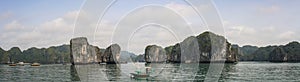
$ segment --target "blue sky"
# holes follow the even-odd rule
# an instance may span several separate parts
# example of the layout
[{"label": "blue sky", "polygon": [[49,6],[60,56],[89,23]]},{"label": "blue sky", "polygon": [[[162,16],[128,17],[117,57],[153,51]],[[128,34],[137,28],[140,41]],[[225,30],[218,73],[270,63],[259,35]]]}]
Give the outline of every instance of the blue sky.
[{"label": "blue sky", "polygon": [[[82,17],[88,22],[91,20],[97,21],[97,17],[93,17],[89,12],[79,11],[85,1],[83,0],[28,0],[24,1],[8,0],[0,0],[0,44],[1,48],[7,50],[14,46],[21,47],[21,49],[26,49],[30,47],[46,47],[64,44],[68,44],[70,39],[72,36],[74,22],[77,16]],[[298,6],[300,2],[299,0],[291,0],[287,1],[283,0],[213,0],[214,3],[224,24],[225,34],[223,34],[231,43],[238,44],[241,46],[246,45],[253,45],[260,46],[273,45],[286,44],[291,41],[299,41],[300,15],[299,17],[300,10]],[[190,26],[193,27],[197,27],[193,35],[196,35],[208,29],[201,27],[203,24],[199,22],[200,18],[196,17],[195,13],[191,8],[191,7],[181,0],[154,0],[155,2],[150,0],[138,1],[133,0],[129,1],[125,0],[120,0],[119,2],[115,3],[103,18],[102,24],[104,28],[98,28],[99,32],[95,33],[98,38],[90,41],[90,43],[104,48],[111,44],[110,40],[111,40],[114,25],[118,22],[123,15],[129,11],[137,7],[150,4],[156,4],[164,6],[162,7],[167,7],[179,13],[181,17],[187,19]],[[133,36],[137,42],[132,51],[136,53],[142,53],[146,44],[158,44],[163,46],[172,45],[176,42],[180,42],[183,39],[175,40],[173,36],[162,29],[150,29],[148,28],[136,33],[140,33]],[[166,10],[160,9],[158,10],[153,10],[149,13],[144,14],[161,13],[163,17]],[[152,38],[151,42],[142,42],[141,38]],[[153,33],[153,36],[143,35],[143,33]],[[95,25],[96,23],[90,24],[84,24],[85,28],[91,25]],[[98,8],[94,8],[95,12]],[[137,43],[141,41],[141,45]]]}]

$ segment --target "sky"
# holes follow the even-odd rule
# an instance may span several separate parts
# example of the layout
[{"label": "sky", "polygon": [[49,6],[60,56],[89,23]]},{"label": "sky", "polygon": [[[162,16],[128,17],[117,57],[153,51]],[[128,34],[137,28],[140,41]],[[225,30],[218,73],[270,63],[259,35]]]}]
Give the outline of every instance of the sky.
[{"label": "sky", "polygon": [[[57,46],[64,44],[69,44],[70,39],[74,37],[84,36],[87,37],[90,44],[105,48],[114,43],[119,43],[122,49],[139,54],[143,53],[146,46],[151,44],[155,44],[164,47],[183,41],[187,36],[195,36],[207,30],[211,31],[210,26],[206,26],[209,19],[202,19],[189,3],[179,0],[121,0],[113,3],[103,15],[99,15],[101,10],[105,8],[105,2],[96,1],[97,3],[91,1],[79,0],[28,0],[24,1],[8,0],[0,0],[0,47],[7,51],[12,47],[19,47],[23,50],[27,49],[31,47],[36,47],[40,48],[44,47]],[[223,27],[220,27],[223,33],[216,33],[226,37],[230,43],[237,44],[241,46],[246,45],[264,46],[271,45],[283,45],[293,41],[300,41],[300,29],[300,15],[299,17],[300,11],[298,8],[299,0],[291,0],[287,1],[283,0],[213,0],[212,3],[216,9],[209,8],[212,7],[206,4],[198,5],[192,5],[198,7],[202,10],[202,15],[213,10],[216,10],[221,22],[222,21]]]}]

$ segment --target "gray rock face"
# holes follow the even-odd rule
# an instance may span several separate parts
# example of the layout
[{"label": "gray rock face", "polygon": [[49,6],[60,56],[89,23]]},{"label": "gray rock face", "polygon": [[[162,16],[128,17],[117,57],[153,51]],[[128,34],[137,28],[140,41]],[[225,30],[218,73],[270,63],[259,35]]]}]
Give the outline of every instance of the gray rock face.
[{"label": "gray rock face", "polygon": [[119,62],[120,57],[120,53],[121,49],[119,45],[117,44],[113,44],[111,45],[107,48],[106,49],[104,52],[103,61],[104,62],[106,62],[108,64],[115,64]]},{"label": "gray rock face", "polygon": [[173,46],[170,56],[170,59],[168,59],[170,62],[179,63],[181,62],[181,53],[180,44],[175,44],[177,45]]},{"label": "gray rock face", "polygon": [[227,51],[226,58],[226,62],[231,63],[239,61],[238,60],[238,55],[241,53],[239,47],[237,46],[233,46],[229,43],[227,43],[227,47],[228,47],[226,51]]},{"label": "gray rock face", "polygon": [[[180,61],[184,63],[198,63],[200,60],[200,53],[199,49],[198,42],[197,38],[193,36],[186,38],[182,43],[181,41],[180,46],[181,52]],[[178,60],[178,57],[177,58]]]},{"label": "gray rock face", "polygon": [[288,54],[287,60],[289,61],[287,62],[300,62],[300,43],[296,41],[294,41],[289,43],[283,47],[284,51]]},{"label": "gray rock face", "polygon": [[145,54],[144,57],[146,62],[149,63],[155,63],[166,62],[167,57],[166,54],[165,50],[161,47],[156,45],[151,45],[147,46],[145,50]]},{"label": "gray rock face", "polygon": [[225,60],[226,62],[226,54],[228,46],[227,48],[226,44],[227,46],[227,40],[223,37],[210,32],[205,32],[197,36],[199,47],[199,51],[203,52],[199,54],[201,54],[200,61],[201,62],[223,62]]},{"label": "gray rock face", "polygon": [[95,51],[95,47],[91,45],[90,46],[87,40],[87,38],[83,37],[77,37],[79,38],[75,38],[71,39],[70,44],[72,45],[70,46],[71,52],[71,62],[73,65],[76,64],[84,64],[93,63],[97,62],[97,56]]},{"label": "gray rock face", "polygon": [[182,42],[173,46],[166,47],[165,50],[167,51],[168,55],[168,61],[175,63],[192,62],[197,62],[199,61],[200,63],[213,62],[223,62],[232,63],[237,62],[238,48],[232,48],[230,43],[225,39],[225,37],[217,35],[213,33],[209,32],[205,32],[195,37],[193,36],[187,38]]},{"label": "gray rock face", "polygon": [[117,44],[113,44],[108,47],[109,48],[103,49],[98,48],[100,47],[89,45],[87,38],[83,37],[77,37],[79,38],[75,38],[71,39],[70,44],[72,45],[70,46],[71,52],[71,62],[73,65],[76,64],[81,64],[98,63],[103,63],[114,64],[118,62],[120,57],[120,51],[121,49],[119,45]]},{"label": "gray rock face", "polygon": [[287,57],[288,55],[281,47],[277,47],[270,53],[269,60],[271,62],[286,62],[287,61]]},{"label": "gray rock face", "polygon": [[103,61],[104,59],[104,53],[105,49],[100,49],[99,47],[95,46],[94,45],[95,49],[97,58],[97,62],[100,63],[105,62]]}]

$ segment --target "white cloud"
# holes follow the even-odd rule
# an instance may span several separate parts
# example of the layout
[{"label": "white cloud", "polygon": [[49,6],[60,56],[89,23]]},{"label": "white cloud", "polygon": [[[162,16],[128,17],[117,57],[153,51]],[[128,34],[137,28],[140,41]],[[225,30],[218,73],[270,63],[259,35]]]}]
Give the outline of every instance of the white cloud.
[{"label": "white cloud", "polygon": [[40,28],[40,31],[48,33],[67,33],[72,32],[72,30],[73,28],[72,29],[73,24],[72,26],[73,23],[66,23],[70,21],[67,21],[63,18],[58,18],[56,19],[55,19],[51,21],[46,22],[40,25],[39,30]]},{"label": "white cloud", "polygon": [[1,13],[0,16],[0,22],[13,16],[13,13],[8,11],[8,12]]},{"label": "white cloud", "polygon": [[63,18],[68,19],[74,20],[79,14],[79,11],[70,11],[72,12],[67,12],[63,17]]},{"label": "white cloud", "polygon": [[273,6],[267,6],[261,7],[258,9],[260,12],[269,14],[272,13],[278,12],[282,9],[280,7],[276,5],[271,5]]},{"label": "white cloud", "polygon": [[296,34],[295,32],[291,31],[287,31],[285,32],[284,32],[280,34],[279,33],[279,38],[282,39],[291,40],[295,38]]},{"label": "white cloud", "polygon": [[4,28],[6,31],[12,31],[17,30],[24,29],[24,26],[19,23],[19,22],[15,20],[5,25]]},{"label": "white cloud", "polygon": [[6,48],[4,49],[8,49],[11,47],[17,46],[21,48],[22,49],[26,49],[30,47],[47,47],[55,45],[59,45],[63,44],[68,43],[70,38],[72,35],[74,23],[75,18],[77,17],[76,14],[78,11],[71,11],[73,12],[69,12],[62,16],[52,20],[39,24],[31,26],[25,25],[16,20],[4,25],[4,29],[0,34],[1,44],[0,46]]},{"label": "white cloud", "polygon": [[299,37],[295,35],[300,35],[295,32],[288,29],[281,29],[273,26],[265,27],[260,27],[259,29],[255,29],[259,27],[252,27],[241,25],[239,25],[226,21],[228,23],[224,26],[226,29],[226,35],[229,41],[234,44],[239,44],[240,46],[247,45],[265,46],[270,45],[279,45],[286,44],[291,41],[299,39],[300,37]]},{"label": "white cloud", "polygon": [[169,8],[174,10],[183,16],[188,16],[196,14],[194,13],[196,12],[192,9],[193,8],[187,5],[181,4],[180,4],[173,2],[172,3],[166,4],[165,7]]},{"label": "white cloud", "polygon": [[[83,11],[87,14],[84,18],[88,18],[85,23],[81,23],[85,20],[78,20],[81,24],[76,25],[75,36],[86,36],[91,44],[104,48],[108,46],[112,43],[119,43],[123,50],[126,48],[126,41],[130,38],[128,38],[131,34],[136,28],[146,24],[153,23],[164,25],[168,27],[178,36],[178,40],[173,40],[174,36],[167,31],[169,30],[158,30],[162,28],[153,28],[134,35],[135,42],[130,46],[135,49],[129,50],[133,52],[138,53],[143,52],[146,45],[152,44],[156,44],[160,45],[164,47],[170,45],[172,45],[180,41],[189,36],[194,35],[192,31],[197,33],[208,29],[200,26],[203,24],[200,18],[194,10],[189,5],[177,3],[171,3],[163,5],[143,5],[144,7],[135,10],[123,19],[123,22],[119,23],[119,27],[114,28],[117,23],[116,21],[112,21],[109,19],[117,19],[121,20],[121,18],[126,13],[118,13],[122,15],[122,16],[115,16],[110,14],[116,14],[116,12],[113,13],[107,12],[105,16],[109,16],[104,18],[95,31],[95,25],[96,27],[98,22],[97,18],[100,18],[96,15],[90,15],[91,13],[87,11]],[[204,5],[202,10],[207,10]],[[187,19],[185,22],[181,17]],[[83,24],[85,26],[79,26]],[[193,28],[189,28],[190,25]],[[93,35],[95,37],[95,41],[94,39]],[[104,19],[107,18],[109,20]],[[79,13],[82,14],[82,12]],[[78,18],[81,19],[83,18]]]},{"label": "white cloud", "polygon": [[[135,48],[132,51],[136,53],[142,53],[144,48],[148,45],[152,44],[156,44],[160,45],[164,47],[175,44],[180,41],[181,41],[187,37],[190,36],[194,35],[193,31],[196,31],[191,27],[190,29],[189,25],[193,25],[188,21],[192,21],[188,17],[186,22],[183,18],[182,15],[191,16],[185,14],[189,14],[190,11],[186,11],[183,9],[187,8],[189,8],[184,5],[180,4],[167,4],[167,6],[173,6],[174,9],[178,9],[178,13],[175,13],[173,9],[166,8],[164,4],[164,6],[151,5],[140,8],[137,9],[133,11],[128,15],[122,19],[120,23],[119,22],[114,34],[113,38],[114,42],[120,44],[121,48],[126,48],[127,42],[133,32],[137,33],[134,38],[135,38],[137,42],[134,42],[134,44],[130,46],[132,46]],[[174,36],[169,32],[173,32],[177,38],[177,40],[171,39],[169,38],[174,38]],[[158,12],[160,13],[153,13],[153,11]],[[147,30],[143,30],[146,26]],[[138,29],[138,28],[142,28],[143,29]]]}]

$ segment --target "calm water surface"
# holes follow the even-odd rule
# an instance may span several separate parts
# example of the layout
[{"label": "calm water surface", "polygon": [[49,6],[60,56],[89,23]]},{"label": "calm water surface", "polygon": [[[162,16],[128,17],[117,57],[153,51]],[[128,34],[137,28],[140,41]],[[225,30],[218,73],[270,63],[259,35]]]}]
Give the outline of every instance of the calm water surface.
[{"label": "calm water surface", "polygon": [[[126,82],[130,82],[134,81],[141,82],[147,81],[147,80],[136,79],[132,79],[129,74],[137,71],[148,72],[143,68],[145,64],[142,63],[138,64],[131,64],[111,65],[83,65],[77,66],[56,64],[46,65],[42,65],[38,67],[24,66],[17,66],[11,67],[7,65],[0,65],[0,82],[15,81],[30,82],[51,81],[49,82],[74,81],[86,81],[95,82],[93,81],[102,82],[111,81]],[[220,75],[218,81],[222,82],[251,81],[265,81],[269,82],[280,81],[278,82],[287,81],[287,82],[294,81],[300,81],[300,63],[280,63],[258,62],[240,62],[236,64],[225,64]],[[148,80],[155,81],[204,81],[210,64],[201,64],[198,66],[194,64],[187,64],[183,65],[177,64],[157,64],[151,66],[153,67],[151,71],[153,77]],[[160,68],[154,68],[158,66]]]}]

